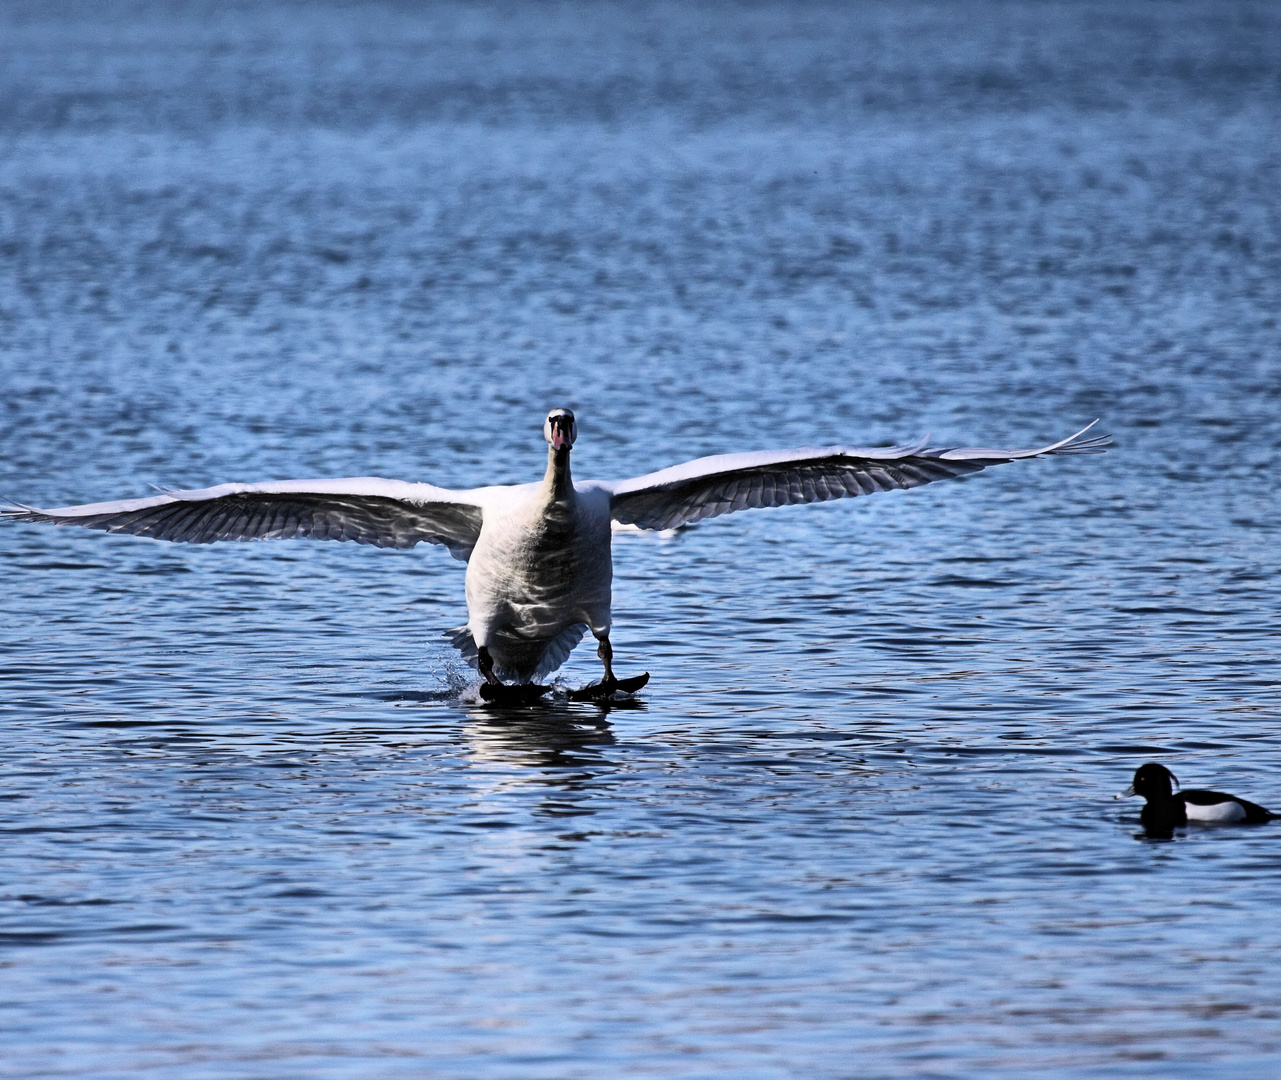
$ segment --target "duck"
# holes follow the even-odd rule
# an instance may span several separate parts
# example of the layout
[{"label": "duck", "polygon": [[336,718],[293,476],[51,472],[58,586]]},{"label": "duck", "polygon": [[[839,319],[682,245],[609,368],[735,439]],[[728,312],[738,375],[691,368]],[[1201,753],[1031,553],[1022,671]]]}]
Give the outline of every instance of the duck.
[{"label": "duck", "polygon": [[1136,769],[1131,785],[1115,797],[1125,798],[1137,795],[1146,799],[1139,819],[1150,834],[1168,835],[1173,829],[1191,824],[1263,824],[1281,816],[1245,799],[1217,791],[1190,789],[1173,792],[1178,780],[1169,769],[1159,763],[1149,762]]},{"label": "duck", "polygon": [[1063,440],[1034,449],[931,447],[926,442],[881,447],[833,446],[745,452],[704,457],[628,479],[575,481],[570,462],[579,431],[573,410],[556,407],[545,417],[546,465],[542,481],[459,490],[377,477],[277,481],[169,491],[150,497],[43,509],[19,504],[6,505],[0,513],[6,521],[70,526],[186,543],[306,538],[353,542],[402,550],[424,542],[440,545],[467,564],[464,586],[469,621],[446,635],[483,680],[482,696],[498,695],[502,686],[537,686],[562,665],[587,631],[594,636],[604,675],[592,691],[607,696],[623,685],[614,674],[611,642],[612,530],[667,531],[740,510],[820,502],[924,485],[970,475],[994,465],[1043,456],[1096,454],[1111,445],[1110,435],[1088,435],[1094,423]]}]

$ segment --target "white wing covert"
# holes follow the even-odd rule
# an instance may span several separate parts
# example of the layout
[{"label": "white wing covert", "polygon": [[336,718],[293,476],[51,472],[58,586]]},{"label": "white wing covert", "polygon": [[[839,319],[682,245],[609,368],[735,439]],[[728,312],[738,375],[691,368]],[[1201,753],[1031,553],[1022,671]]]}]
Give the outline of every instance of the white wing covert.
[{"label": "white wing covert", "polygon": [[167,492],[154,497],[49,509],[15,506],[0,511],[5,520],[71,525],[187,543],[305,538],[352,541],[387,548],[410,548],[423,541],[445,545],[456,558],[467,561],[479,535],[484,511],[475,493],[371,477],[223,485],[201,490]]},{"label": "white wing covert", "polygon": [[667,529],[744,509],[801,504],[907,488],[970,474],[992,465],[1036,456],[1102,453],[1112,441],[1108,435],[1083,438],[1097,420],[1073,436],[1042,448],[1019,450],[984,448],[927,448],[925,442],[905,446],[866,448],[841,446],[744,453],[708,457],[628,480],[599,484],[611,493],[611,515],[615,521],[645,529]]}]

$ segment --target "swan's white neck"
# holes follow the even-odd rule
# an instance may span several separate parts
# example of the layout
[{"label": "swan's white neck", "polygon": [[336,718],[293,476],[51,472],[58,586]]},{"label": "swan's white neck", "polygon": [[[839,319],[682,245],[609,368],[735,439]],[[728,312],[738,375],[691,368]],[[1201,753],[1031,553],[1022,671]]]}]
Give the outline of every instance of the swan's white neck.
[{"label": "swan's white neck", "polygon": [[543,483],[544,488],[547,489],[553,501],[564,501],[572,495],[573,489],[570,466],[570,448],[566,447],[559,450],[549,446],[547,468]]}]

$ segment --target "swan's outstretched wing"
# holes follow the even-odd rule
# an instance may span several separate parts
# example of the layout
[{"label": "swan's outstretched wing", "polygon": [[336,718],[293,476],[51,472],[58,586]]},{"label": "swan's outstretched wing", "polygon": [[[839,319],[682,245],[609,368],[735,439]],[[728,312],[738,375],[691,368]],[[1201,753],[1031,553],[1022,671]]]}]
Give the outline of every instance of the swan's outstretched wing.
[{"label": "swan's outstretched wing", "polygon": [[476,494],[378,478],[349,478],[224,485],[202,490],[170,492],[148,498],[48,509],[17,506],[0,511],[7,520],[82,526],[108,532],[126,533],[179,542],[206,543],[223,540],[259,540],[301,538],[347,540],[389,548],[409,548],[422,541],[445,544],[454,556],[465,561],[476,543],[482,523],[482,506]]},{"label": "swan's outstretched wing", "polygon": [[745,453],[708,457],[628,480],[600,483],[610,494],[613,520],[645,529],[666,529],[744,509],[809,503],[900,488],[909,488],[982,470],[988,466],[1041,455],[1101,453],[1111,442],[1110,436],[1083,437],[1093,424],[1067,439],[1038,449],[1016,450],[977,448],[927,448],[924,442],[915,445],[880,448],[828,447]]}]

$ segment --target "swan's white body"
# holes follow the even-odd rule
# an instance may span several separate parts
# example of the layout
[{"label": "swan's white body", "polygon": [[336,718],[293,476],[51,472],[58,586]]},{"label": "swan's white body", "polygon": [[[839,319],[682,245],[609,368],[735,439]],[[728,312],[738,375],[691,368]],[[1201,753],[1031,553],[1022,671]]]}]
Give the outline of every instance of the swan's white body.
[{"label": "swan's white body", "polygon": [[[538,679],[559,667],[587,628],[599,639],[608,636],[611,624],[612,565],[610,500],[608,491],[596,485],[566,485],[559,492],[547,480],[543,484],[504,489],[489,489],[482,526],[466,572],[467,628],[476,647],[487,647],[499,678]],[[466,640],[457,635],[463,653],[472,659]]]},{"label": "swan's white body", "polygon": [[465,582],[469,622],[451,633],[455,646],[489,678],[524,681],[545,676],[559,667],[587,629],[600,641],[608,679],[612,679],[608,638],[611,622],[611,529],[614,524],[659,531],[741,509],[805,503],[908,487],[976,472],[990,465],[1042,455],[1100,453],[1109,437],[1082,438],[1084,431],[1050,446],[1027,450],[926,448],[925,444],[875,448],[827,447],[714,456],[627,480],[573,482],[568,461],[575,434],[573,413],[556,409],[544,427],[549,446],[547,472],[541,483],[456,490],[373,477],[224,485],[210,489],[173,492],[149,498],[47,509],[18,506],[2,511],[9,520],[75,525],[183,542],[309,538],[348,540],[384,547],[408,548],[422,541],[440,543],[468,564]]}]

